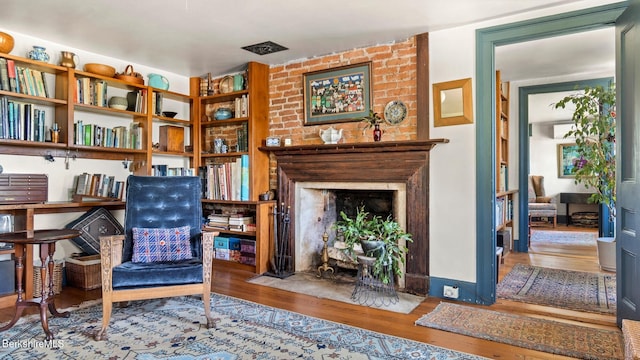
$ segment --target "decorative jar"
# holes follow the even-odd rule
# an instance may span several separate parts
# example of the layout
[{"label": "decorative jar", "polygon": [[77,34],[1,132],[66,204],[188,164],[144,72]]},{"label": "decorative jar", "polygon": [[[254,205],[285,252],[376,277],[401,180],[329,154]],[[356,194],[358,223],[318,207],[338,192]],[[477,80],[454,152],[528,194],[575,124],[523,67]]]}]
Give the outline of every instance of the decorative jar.
[{"label": "decorative jar", "polygon": [[32,50],[28,52],[28,58],[34,60],[45,62],[49,62],[50,58],[48,54],[45,52],[46,48],[41,46],[33,46]]},{"label": "decorative jar", "polygon": [[61,58],[60,63],[59,65],[64,67],[73,68],[75,69],[76,65],[76,60],[78,57],[74,53],[67,51],[61,51]]},{"label": "decorative jar", "polygon": [[213,116],[215,120],[226,120],[231,118],[232,117],[232,113],[231,109],[223,107],[220,107],[222,108],[218,108],[214,113]]},{"label": "decorative jar", "polygon": [[381,141],[382,131],[379,126],[380,125],[376,123],[374,126],[373,135],[373,140],[377,142],[380,141]]}]

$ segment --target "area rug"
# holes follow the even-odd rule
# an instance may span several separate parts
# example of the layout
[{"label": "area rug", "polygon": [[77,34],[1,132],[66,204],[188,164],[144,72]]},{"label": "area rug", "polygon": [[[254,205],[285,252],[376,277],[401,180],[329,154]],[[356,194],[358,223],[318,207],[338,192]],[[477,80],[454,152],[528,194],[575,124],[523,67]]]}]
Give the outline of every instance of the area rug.
[{"label": "area rug", "polygon": [[74,309],[69,318],[52,318],[49,325],[55,336],[55,341],[45,342],[42,328],[36,316],[22,319],[11,329],[1,333],[0,359],[138,359],[142,360],[159,359],[275,359],[438,359],[442,360],[465,359],[484,359],[476,356],[311,317],[213,293],[210,306],[217,321],[217,329],[206,329],[202,302],[194,297],[180,297],[154,300],[131,302],[129,307],[114,309],[106,341],[94,341],[92,335],[100,328],[102,311],[100,303]]},{"label": "area rug", "polygon": [[[325,278],[318,278],[315,273],[303,272],[299,272],[283,279],[267,276],[259,276],[248,280],[248,282],[303,294],[359,305],[360,304],[350,298],[355,286],[355,278],[347,276],[342,276],[338,275],[335,279]],[[383,300],[369,306],[400,313],[409,314],[426,298],[406,293],[398,292],[399,301],[395,303]]]},{"label": "area rug", "polygon": [[575,325],[554,321],[493,311],[481,308],[448,303],[440,303],[432,312],[423,316],[416,321],[417,325],[433,328],[539,351],[583,359],[605,360],[612,359],[624,359],[624,345],[621,330],[609,330]]},{"label": "area rug", "polygon": [[616,314],[616,274],[606,274],[561,270],[520,264],[516,264],[510,272],[498,283],[496,293],[498,298],[574,310],[607,314]]},{"label": "area rug", "polygon": [[532,246],[543,243],[546,244],[569,245],[577,245],[590,246],[588,245],[596,246],[597,242],[598,233],[594,232],[561,231],[546,230],[532,230],[530,242]]}]

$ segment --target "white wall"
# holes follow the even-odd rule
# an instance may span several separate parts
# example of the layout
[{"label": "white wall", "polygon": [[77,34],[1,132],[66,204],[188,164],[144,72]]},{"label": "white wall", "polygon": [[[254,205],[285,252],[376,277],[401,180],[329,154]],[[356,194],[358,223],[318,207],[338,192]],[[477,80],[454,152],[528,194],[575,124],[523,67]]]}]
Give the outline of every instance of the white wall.
[{"label": "white wall", "polygon": [[[430,153],[430,272],[432,276],[476,283],[476,170],[475,166],[476,148],[476,116],[475,101],[476,97],[475,66],[475,36],[478,29],[530,19],[617,2],[589,0],[531,12],[527,14],[508,17],[446,30],[429,32],[430,82],[435,83],[472,77],[474,106],[474,124],[442,127],[430,127],[430,138],[450,138],[450,143],[438,146]],[[483,149],[490,151],[490,144],[483,144]],[[433,124],[433,115],[431,114],[430,124]],[[511,103],[512,110],[517,107]]]},{"label": "white wall", "polygon": [[[130,173],[122,164],[126,156],[121,160],[104,160],[84,159],[70,160],[69,169],[65,169],[64,158],[55,158],[54,162],[47,161],[42,157],[0,154],[0,164],[4,169],[4,173],[43,173],[48,176],[49,184],[49,201],[70,201],[70,192],[75,176],[84,172],[93,173],[102,173],[115,176],[117,180],[125,180]],[[46,51],[50,56],[50,63],[55,64],[59,63],[61,51],[70,51],[78,55],[79,60],[75,69],[82,70],[85,63],[101,63],[110,65],[115,67],[117,72],[123,72],[127,64],[132,64],[135,71],[141,73],[144,77],[147,84],[149,73],[161,74],[169,80],[171,91],[189,94],[189,77],[129,62],[124,59],[115,59],[104,55],[92,53],[14,32],[10,29],[0,29],[11,34],[15,40],[15,46],[11,53],[13,55],[26,57],[34,44],[46,47]],[[61,213],[63,214],[35,215],[35,229],[60,228],[83,214],[81,213]],[[56,251],[55,259],[60,259],[80,250],[69,241],[61,241]],[[174,166],[186,166],[184,158],[166,158],[158,159],[158,163],[164,163]],[[165,110],[173,110],[184,113],[188,113],[188,104],[186,108],[181,104],[169,104],[172,108],[165,106]],[[90,121],[99,121],[96,117],[86,114],[78,115]],[[115,211],[114,215],[123,223],[124,211]],[[154,132],[153,141],[158,142],[157,131]]]}]

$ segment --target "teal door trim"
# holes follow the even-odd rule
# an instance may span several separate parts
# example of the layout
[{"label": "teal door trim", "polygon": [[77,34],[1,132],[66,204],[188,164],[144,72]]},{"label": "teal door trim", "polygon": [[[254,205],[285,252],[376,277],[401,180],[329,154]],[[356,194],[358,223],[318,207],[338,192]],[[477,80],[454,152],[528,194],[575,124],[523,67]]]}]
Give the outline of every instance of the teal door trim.
[{"label": "teal door trim", "polygon": [[580,88],[600,86],[606,87],[613,81],[612,77],[604,78],[581,80],[549,84],[520,87],[518,95],[519,100],[518,117],[519,124],[518,143],[519,155],[518,160],[519,166],[518,173],[519,175],[518,188],[522,189],[520,199],[523,200],[518,203],[519,215],[518,221],[520,225],[518,235],[520,240],[515,244],[514,249],[519,252],[528,252],[528,228],[528,202],[525,201],[528,187],[528,180],[530,159],[529,136],[529,121],[528,117],[529,103],[529,95],[536,94],[570,91]]},{"label": "teal door trim", "polygon": [[491,304],[495,302],[496,276],[496,259],[495,255],[496,239],[495,210],[495,91],[495,47],[503,45],[602,28],[606,26],[611,26],[628,5],[626,1],[612,4],[492,27],[476,30],[476,185],[476,258],[476,304]]}]

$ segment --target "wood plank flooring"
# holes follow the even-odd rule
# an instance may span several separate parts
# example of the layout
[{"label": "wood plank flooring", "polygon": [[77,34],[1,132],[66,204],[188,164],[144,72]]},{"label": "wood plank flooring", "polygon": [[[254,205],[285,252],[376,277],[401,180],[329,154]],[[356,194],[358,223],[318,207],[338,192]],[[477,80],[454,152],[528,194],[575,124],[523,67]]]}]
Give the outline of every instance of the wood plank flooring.
[{"label": "wood plank flooring", "polygon": [[[409,314],[402,314],[329,300],[256,285],[245,282],[254,274],[237,270],[230,270],[220,267],[214,267],[214,292],[337,322],[464,352],[478,355],[493,359],[570,359],[565,357],[517,347],[414,325],[418,318],[434,309],[442,301],[449,301],[437,298],[428,298]],[[572,270],[599,272],[599,267],[593,247],[567,248],[562,249],[557,246],[546,245],[526,253],[510,253],[505,258],[505,262],[500,268],[500,278],[507,274],[516,263],[530,264]],[[498,300],[490,309],[500,311],[523,314],[569,322],[575,322],[593,327],[616,328],[615,317],[532,305],[502,300]],[[84,291],[73,288],[64,288],[57,300],[58,307],[63,308],[101,297],[100,290]],[[13,314],[13,307],[0,309],[0,322],[9,321]],[[559,224],[558,229],[572,231],[585,231],[585,228],[566,228]]]}]

